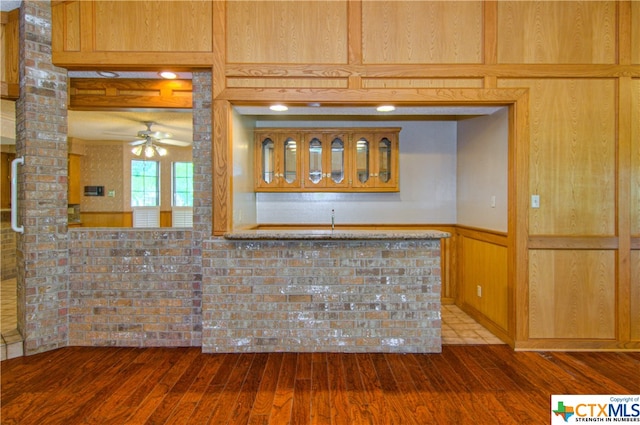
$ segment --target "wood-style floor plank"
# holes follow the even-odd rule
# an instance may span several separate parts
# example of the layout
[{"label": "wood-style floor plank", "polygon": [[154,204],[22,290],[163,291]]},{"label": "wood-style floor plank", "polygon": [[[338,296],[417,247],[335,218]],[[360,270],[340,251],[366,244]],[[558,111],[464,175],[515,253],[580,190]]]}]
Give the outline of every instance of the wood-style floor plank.
[{"label": "wood-style floor plank", "polygon": [[548,423],[550,415],[550,395],[555,394],[640,394],[640,353],[560,353],[514,352],[505,345],[445,346],[441,354],[250,353],[236,354],[202,354],[199,348],[65,348],[46,353],[3,361],[1,367],[1,410],[2,424],[251,424],[277,425],[286,424],[440,424],[463,423],[486,424],[531,424]]}]

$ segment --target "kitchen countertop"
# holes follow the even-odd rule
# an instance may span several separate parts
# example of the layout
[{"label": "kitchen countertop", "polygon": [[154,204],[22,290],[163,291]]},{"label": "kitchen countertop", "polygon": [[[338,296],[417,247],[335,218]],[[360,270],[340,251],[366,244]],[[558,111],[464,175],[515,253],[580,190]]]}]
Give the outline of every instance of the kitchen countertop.
[{"label": "kitchen countertop", "polygon": [[257,230],[239,230],[227,233],[223,236],[227,239],[234,240],[410,240],[433,239],[449,238],[451,233],[435,230],[332,230],[328,229],[324,230]]}]

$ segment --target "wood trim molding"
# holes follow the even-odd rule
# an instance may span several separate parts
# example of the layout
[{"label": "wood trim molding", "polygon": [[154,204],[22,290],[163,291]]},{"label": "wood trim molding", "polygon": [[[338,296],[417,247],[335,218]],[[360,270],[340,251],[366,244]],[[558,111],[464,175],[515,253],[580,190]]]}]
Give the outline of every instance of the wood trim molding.
[{"label": "wood trim molding", "polygon": [[347,64],[324,65],[320,64],[264,64],[260,63],[250,64],[227,63],[225,67],[225,77],[278,78],[337,78],[341,77],[346,78],[352,75],[358,75],[364,78],[483,78],[488,77],[511,78],[597,78],[640,77],[640,66],[628,64],[591,64],[585,65],[577,64],[416,64],[389,65],[385,64],[369,64],[365,65]]},{"label": "wood trim molding", "polygon": [[636,351],[640,351],[640,341],[635,341],[623,342],[612,340],[600,340],[594,339],[584,340],[546,339],[531,339],[527,341],[515,341],[514,351],[619,351],[623,350]]},{"label": "wood trim molding", "polygon": [[595,236],[529,236],[529,249],[571,250],[615,250],[619,248],[619,237]]},{"label": "wood trim molding", "polygon": [[232,160],[230,137],[230,133],[232,129],[231,104],[228,101],[222,100],[215,100],[213,103],[213,123],[212,146],[212,183],[213,215],[212,231],[214,236],[222,236],[231,229],[233,224],[232,185]]},{"label": "wood trim molding", "polygon": [[508,238],[506,232],[502,232],[491,230],[477,228],[460,225],[455,225],[456,233],[462,236],[497,245],[507,247],[508,245]]},{"label": "wood trim molding", "polygon": [[[312,101],[330,102],[336,104],[366,105],[386,101],[392,96],[396,106],[425,105],[463,105],[472,103],[476,105],[499,105],[512,104],[528,93],[528,89],[469,89],[465,88],[415,89],[374,89],[362,90],[340,89],[315,89],[283,88],[277,89],[267,88],[263,89],[249,88],[228,88],[218,95],[218,99],[227,99],[233,104],[264,104],[275,101],[284,102],[297,102],[304,103]],[[517,132],[518,137],[528,137],[528,133]]]},{"label": "wood trim molding", "polygon": [[69,86],[69,109],[76,109],[89,110],[107,108],[159,108],[188,109],[192,108],[192,80],[126,79],[83,79],[71,78]]},{"label": "wood trim molding", "polygon": [[160,67],[170,67],[175,71],[191,71],[197,69],[210,69],[212,65],[212,54],[207,52],[202,53],[198,52],[87,52],[52,52],[53,62],[56,66],[67,68],[69,70],[87,70],[88,64],[92,64],[91,69],[95,69],[122,70],[145,70],[152,69],[156,70]]}]

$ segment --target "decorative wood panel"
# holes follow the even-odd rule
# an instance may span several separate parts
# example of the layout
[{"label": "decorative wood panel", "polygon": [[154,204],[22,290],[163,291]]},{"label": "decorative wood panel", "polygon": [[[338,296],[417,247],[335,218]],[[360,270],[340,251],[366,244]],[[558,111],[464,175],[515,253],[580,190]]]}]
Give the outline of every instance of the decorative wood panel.
[{"label": "decorative wood panel", "polygon": [[530,87],[530,194],[540,194],[540,209],[530,209],[530,235],[615,235],[616,149],[616,101],[615,80],[576,80],[554,79],[550,80],[498,80],[499,87]]},{"label": "decorative wood panel", "polygon": [[338,78],[333,79],[329,78],[315,79],[289,78],[228,78],[226,81],[226,86],[234,88],[244,87],[267,88],[287,87],[316,88],[347,88],[348,84],[348,80],[345,78],[340,79]]},{"label": "decorative wood panel", "polygon": [[611,250],[606,251],[586,250],[531,250],[529,256],[529,316],[530,338],[614,339],[615,335],[616,311],[615,306],[616,294],[615,273],[616,267],[615,252]]},{"label": "decorative wood panel", "polygon": [[610,1],[517,1],[505,2],[499,1],[498,6],[498,42],[497,47],[498,63],[514,63],[595,64],[616,63],[616,1]]},{"label": "decorative wood panel", "polygon": [[389,63],[482,63],[483,35],[482,31],[483,5],[481,1],[446,2],[442,1],[407,1],[403,2],[391,1],[364,1],[362,5],[362,55],[364,64]]},{"label": "decorative wood panel", "polygon": [[347,1],[284,1],[280,2],[246,1],[229,1],[227,5],[227,62],[232,63],[330,63],[343,64],[347,63]]},{"label": "decorative wood panel", "polygon": [[437,79],[418,78],[406,79],[396,79],[386,78],[384,79],[362,78],[362,87],[367,89],[390,88],[442,88],[447,87],[470,88],[482,88],[483,86],[484,80],[480,78],[475,79],[469,78],[457,78],[445,79],[441,78]]},{"label": "decorative wood panel", "polygon": [[72,52],[79,52],[81,49],[81,14],[80,1],[71,1],[57,4],[55,7],[52,7],[52,26],[58,30],[52,32],[52,44],[54,50],[58,50]]},{"label": "decorative wood panel", "polygon": [[[457,243],[459,247],[458,253],[460,257],[458,261],[461,272],[459,276],[458,289],[461,293],[464,304],[470,306],[499,326],[507,333],[508,327],[508,305],[509,307],[507,280],[507,247],[485,240],[475,239],[483,236],[482,232],[473,232],[475,237],[470,237],[463,235],[459,236]],[[481,296],[478,296],[478,286],[481,286]],[[503,243],[506,244],[506,238],[503,237]]]},{"label": "decorative wood panel", "polygon": [[631,235],[640,236],[640,80],[635,78],[632,82],[632,88],[631,123],[631,168],[630,166],[631,174],[630,178],[631,180]]},{"label": "decorative wood panel", "polygon": [[640,2],[636,1],[631,1],[631,62],[634,64],[640,64]]},{"label": "decorative wood panel", "polygon": [[630,307],[631,340],[640,340],[640,250],[635,250],[631,252],[631,278]]},{"label": "decorative wood panel", "polygon": [[192,80],[107,79],[102,78],[96,79],[83,78],[81,79],[71,79],[69,86],[69,109],[80,109],[85,110],[109,108],[155,108],[190,109],[192,105]]},{"label": "decorative wood panel", "polygon": [[98,1],[94,2],[95,47],[97,51],[136,51],[207,52],[212,51],[212,6],[210,0],[168,1]]}]

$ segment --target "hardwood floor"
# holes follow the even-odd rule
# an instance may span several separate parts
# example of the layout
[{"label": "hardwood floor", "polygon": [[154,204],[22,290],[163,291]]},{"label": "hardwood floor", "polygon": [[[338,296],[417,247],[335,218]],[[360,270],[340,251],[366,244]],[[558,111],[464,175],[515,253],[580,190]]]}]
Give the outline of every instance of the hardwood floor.
[{"label": "hardwood floor", "polygon": [[640,353],[557,353],[513,352],[507,345],[444,345],[442,354],[380,354],[292,353],[202,354],[199,348],[65,348],[42,354],[3,361],[1,365],[1,424],[300,424],[537,424],[550,422],[550,394],[640,394]]}]

